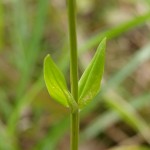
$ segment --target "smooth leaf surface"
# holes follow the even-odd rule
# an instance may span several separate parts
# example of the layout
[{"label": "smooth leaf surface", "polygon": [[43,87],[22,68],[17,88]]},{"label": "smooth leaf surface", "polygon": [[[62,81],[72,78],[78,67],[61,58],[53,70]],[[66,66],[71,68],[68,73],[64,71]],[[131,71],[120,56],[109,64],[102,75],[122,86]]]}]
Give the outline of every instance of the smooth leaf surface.
[{"label": "smooth leaf surface", "polygon": [[79,107],[82,108],[96,96],[99,91],[101,83],[104,67],[105,54],[106,42],[106,38],[104,38],[100,44],[92,60],[87,68],[83,74],[79,82]]},{"label": "smooth leaf surface", "polygon": [[49,54],[45,57],[44,64],[44,77],[47,89],[48,89],[48,91],[52,98],[53,98],[60,103],[65,106],[68,107],[69,107],[70,105],[71,109],[75,109],[77,106],[77,105],[70,92],[68,91],[65,79],[62,73],[53,61],[50,55]]}]

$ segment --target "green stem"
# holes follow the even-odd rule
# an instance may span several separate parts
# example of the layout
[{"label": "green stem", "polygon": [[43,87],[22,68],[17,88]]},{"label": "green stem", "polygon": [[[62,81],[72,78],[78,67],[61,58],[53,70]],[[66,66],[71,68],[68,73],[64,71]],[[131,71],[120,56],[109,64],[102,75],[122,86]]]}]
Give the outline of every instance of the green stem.
[{"label": "green stem", "polygon": [[78,150],[78,146],[79,134],[79,112],[74,112],[76,113],[71,114],[71,135],[70,133],[71,137],[71,142],[70,149],[73,150]]},{"label": "green stem", "polygon": [[[71,92],[73,96],[77,103],[78,103],[78,69],[77,52],[77,46],[76,29],[76,14],[75,9],[76,1],[74,0],[68,0],[68,16],[69,30],[70,48],[70,74],[71,88]],[[79,112],[77,109],[77,111],[71,114],[71,150],[78,150],[78,146],[79,132]]]}]

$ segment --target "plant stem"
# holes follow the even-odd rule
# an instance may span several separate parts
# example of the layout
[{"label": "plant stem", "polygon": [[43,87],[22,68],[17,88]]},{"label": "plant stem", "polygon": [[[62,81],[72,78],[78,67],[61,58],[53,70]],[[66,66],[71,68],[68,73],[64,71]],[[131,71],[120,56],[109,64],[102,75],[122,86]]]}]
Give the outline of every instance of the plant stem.
[{"label": "plant stem", "polygon": [[[75,9],[76,1],[74,0],[68,0],[68,16],[69,30],[70,48],[70,76],[71,88],[71,92],[73,96],[77,103],[78,103],[78,69],[77,52],[77,46],[76,29],[76,14]],[[79,132],[79,109],[71,114],[71,150],[78,150],[78,146]]]},{"label": "plant stem", "polygon": [[78,150],[78,146],[79,132],[79,115],[78,111],[72,114],[71,115],[71,135],[70,133],[71,137],[71,142],[70,149],[73,150]]}]

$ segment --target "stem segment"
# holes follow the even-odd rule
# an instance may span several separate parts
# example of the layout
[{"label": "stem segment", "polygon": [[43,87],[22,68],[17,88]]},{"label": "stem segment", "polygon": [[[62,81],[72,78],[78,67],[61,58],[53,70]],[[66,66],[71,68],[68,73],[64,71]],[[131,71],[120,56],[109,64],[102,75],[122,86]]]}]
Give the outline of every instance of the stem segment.
[{"label": "stem segment", "polygon": [[70,149],[73,150],[78,150],[78,146],[79,132],[79,115],[78,111],[72,114],[71,115],[71,144],[70,147],[71,145]]},{"label": "stem segment", "polygon": [[[70,48],[70,74],[71,88],[71,92],[73,96],[77,103],[78,103],[78,69],[77,52],[77,46],[76,29],[76,14],[75,9],[76,1],[74,0],[67,0],[68,4],[68,16],[69,30]],[[78,150],[78,146],[79,132],[79,110],[77,110],[77,111],[71,114],[71,150]]]}]

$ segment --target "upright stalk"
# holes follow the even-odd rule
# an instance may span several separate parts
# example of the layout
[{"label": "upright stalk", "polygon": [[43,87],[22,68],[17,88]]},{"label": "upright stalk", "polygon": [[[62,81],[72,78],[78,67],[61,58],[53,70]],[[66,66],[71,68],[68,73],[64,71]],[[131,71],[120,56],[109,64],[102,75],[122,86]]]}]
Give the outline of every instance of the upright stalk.
[{"label": "upright stalk", "polygon": [[[77,103],[78,103],[78,69],[77,52],[77,46],[76,29],[76,13],[75,9],[76,1],[74,0],[67,0],[68,4],[68,18],[69,30],[70,48],[70,74],[71,88],[71,92],[73,96]],[[71,136],[70,134],[71,142],[71,150],[78,150],[78,146],[79,132],[79,110],[74,111],[76,112],[71,113]]]}]

